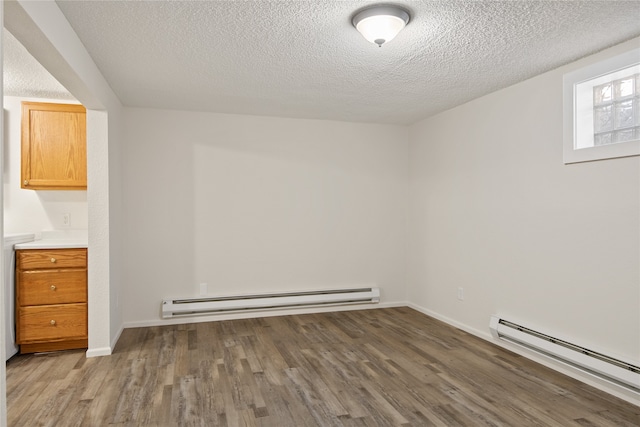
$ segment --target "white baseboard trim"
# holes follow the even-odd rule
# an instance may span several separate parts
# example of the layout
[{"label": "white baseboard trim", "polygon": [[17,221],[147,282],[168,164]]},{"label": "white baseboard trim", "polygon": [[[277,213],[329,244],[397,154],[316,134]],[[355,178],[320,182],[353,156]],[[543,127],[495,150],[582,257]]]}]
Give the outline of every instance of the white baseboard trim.
[{"label": "white baseboard trim", "polygon": [[118,331],[112,339],[110,344],[112,351],[116,348],[115,347],[124,329],[124,325],[122,324],[121,324]]},{"label": "white baseboard trim", "polygon": [[429,316],[462,330],[496,345],[577,380],[640,407],[640,395],[624,387],[613,384],[605,380],[600,379],[576,368],[571,367],[553,359],[502,340],[495,340],[488,330],[489,318],[487,318],[487,331],[481,331],[459,322],[433,311],[409,302],[407,306]]},{"label": "white baseboard trim", "polygon": [[197,323],[231,320],[256,318],[292,315],[321,313],[328,312],[361,310],[407,306],[407,302],[385,302],[387,303],[369,304],[366,305],[360,304],[340,306],[314,307],[295,309],[267,310],[257,310],[249,312],[241,312],[203,316],[191,316],[169,319],[162,319],[135,321],[124,322],[123,329],[132,328]]},{"label": "white baseboard trim", "polygon": [[[425,308],[412,303],[407,303],[407,306],[415,310],[448,324],[471,334],[492,342],[493,342],[493,338],[489,331],[484,332],[474,328],[472,328],[462,323]],[[487,323],[488,326],[488,320]]]},{"label": "white baseboard trim", "polygon": [[104,356],[108,356],[111,355],[112,349],[111,347],[102,347],[100,348],[92,348],[87,350],[86,353],[86,357],[88,358]]},{"label": "white baseboard trim", "polygon": [[91,348],[86,351],[86,358],[107,356],[111,355],[114,348],[121,334],[124,329],[124,325],[121,325],[117,333],[111,341],[110,347]]}]

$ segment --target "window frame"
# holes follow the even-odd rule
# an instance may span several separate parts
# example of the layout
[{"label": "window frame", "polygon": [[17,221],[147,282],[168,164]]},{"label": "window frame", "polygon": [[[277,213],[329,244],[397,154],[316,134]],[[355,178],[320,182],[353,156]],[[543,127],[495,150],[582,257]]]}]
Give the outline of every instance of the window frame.
[{"label": "window frame", "polygon": [[[565,74],[563,78],[563,151],[564,164],[567,164],[640,155],[640,139],[604,145],[575,148],[585,144],[577,142],[577,136],[582,132],[578,132],[577,101],[578,91],[576,90],[579,85],[609,74],[613,74],[621,70],[640,64],[640,47],[611,58],[600,61]],[[588,131],[593,135],[593,130]]]}]

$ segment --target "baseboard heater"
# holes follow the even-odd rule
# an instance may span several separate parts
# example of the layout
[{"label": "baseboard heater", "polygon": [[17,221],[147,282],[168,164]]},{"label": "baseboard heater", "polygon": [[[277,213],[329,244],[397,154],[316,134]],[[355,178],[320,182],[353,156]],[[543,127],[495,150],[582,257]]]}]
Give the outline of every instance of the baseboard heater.
[{"label": "baseboard heater", "polygon": [[493,315],[490,321],[490,329],[494,338],[504,340],[548,356],[588,373],[599,377],[608,381],[625,387],[635,392],[640,392],[640,367],[566,341],[526,327]]},{"label": "baseboard heater", "polygon": [[184,299],[170,299],[162,301],[162,314],[163,318],[247,311],[320,306],[330,306],[352,304],[378,303],[380,296],[379,288],[358,288],[354,289],[325,290],[315,291],[231,296]]}]

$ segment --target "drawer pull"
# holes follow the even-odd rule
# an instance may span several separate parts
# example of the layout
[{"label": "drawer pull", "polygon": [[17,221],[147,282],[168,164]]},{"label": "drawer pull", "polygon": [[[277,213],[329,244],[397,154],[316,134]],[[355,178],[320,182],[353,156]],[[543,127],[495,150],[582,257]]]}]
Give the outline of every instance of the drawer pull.
[{"label": "drawer pull", "polygon": [[51,320],[50,323],[53,327],[54,326],[56,325],[56,321],[55,320]]},{"label": "drawer pull", "polygon": [[56,290],[56,286],[55,285],[51,285],[50,288],[53,292],[54,291]]},{"label": "drawer pull", "polygon": [[56,261],[56,259],[52,257],[51,259],[51,263],[55,263]]}]

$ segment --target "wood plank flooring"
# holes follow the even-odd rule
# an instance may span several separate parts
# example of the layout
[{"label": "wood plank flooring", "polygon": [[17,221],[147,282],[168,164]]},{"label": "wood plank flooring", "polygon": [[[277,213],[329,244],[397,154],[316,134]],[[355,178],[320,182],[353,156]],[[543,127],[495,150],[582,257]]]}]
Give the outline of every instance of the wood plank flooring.
[{"label": "wood plank flooring", "polygon": [[640,426],[640,408],[613,397],[408,308],[392,308],[130,329],[124,331],[112,356],[86,359],[82,350],[42,355],[25,355],[14,358],[7,365],[8,426],[266,426],[279,427],[348,426]]}]

